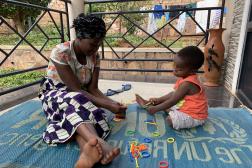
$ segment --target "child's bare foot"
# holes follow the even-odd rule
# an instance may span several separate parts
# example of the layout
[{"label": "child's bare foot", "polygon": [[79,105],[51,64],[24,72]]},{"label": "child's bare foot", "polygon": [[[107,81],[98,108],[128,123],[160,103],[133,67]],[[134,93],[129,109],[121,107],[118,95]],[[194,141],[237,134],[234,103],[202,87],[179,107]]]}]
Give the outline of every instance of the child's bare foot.
[{"label": "child's bare foot", "polygon": [[102,157],[102,149],[100,144],[99,144],[97,139],[91,139],[84,145],[83,150],[82,150],[78,161],[76,162],[75,167],[76,168],[92,168],[94,164],[100,161]]},{"label": "child's bare foot", "polygon": [[102,147],[103,151],[104,154],[102,159],[101,160],[101,164],[105,165],[109,163],[120,154],[120,149],[118,148],[114,148],[108,144],[108,143],[101,139],[100,142],[100,143]]},{"label": "child's bare foot", "polygon": [[144,105],[148,103],[148,101],[144,99],[140,96],[141,95],[136,94],[135,93],[136,101],[141,107],[146,106]]}]

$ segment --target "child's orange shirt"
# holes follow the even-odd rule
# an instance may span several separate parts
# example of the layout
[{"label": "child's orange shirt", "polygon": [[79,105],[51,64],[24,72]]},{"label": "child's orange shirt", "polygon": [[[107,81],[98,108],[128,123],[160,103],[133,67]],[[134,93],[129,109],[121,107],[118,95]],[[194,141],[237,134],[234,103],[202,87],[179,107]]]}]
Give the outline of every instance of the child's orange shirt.
[{"label": "child's orange shirt", "polygon": [[181,78],[176,81],[174,88],[176,90],[180,85],[181,84],[186,81],[193,83],[198,86],[200,87],[200,92],[197,93],[193,95],[186,95],[183,100],[182,100],[176,105],[178,108],[178,110],[187,114],[193,118],[196,119],[201,119],[199,120],[206,119],[208,116],[208,105],[207,100],[204,89],[200,83],[200,82],[198,79],[197,75],[191,75],[185,78]]}]

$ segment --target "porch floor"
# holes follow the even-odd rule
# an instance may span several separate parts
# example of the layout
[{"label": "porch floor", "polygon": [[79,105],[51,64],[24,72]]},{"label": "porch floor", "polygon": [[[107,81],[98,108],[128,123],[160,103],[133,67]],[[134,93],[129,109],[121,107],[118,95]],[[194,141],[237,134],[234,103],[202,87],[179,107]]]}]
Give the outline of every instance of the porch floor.
[{"label": "porch floor", "polygon": [[[132,89],[116,95],[111,96],[111,98],[120,102],[125,103],[131,103],[135,99],[134,95],[136,93],[144,97],[145,98],[156,97],[161,96],[168,93],[173,90],[173,84],[158,83],[136,82],[127,81],[127,82],[123,81],[105,80],[100,80],[99,87],[104,93],[109,89],[120,89],[122,84],[124,84],[128,83],[132,85]],[[210,107],[224,107],[235,108],[240,106],[241,104],[239,100],[233,95],[225,88],[225,87],[222,86],[218,87],[205,87]]]},{"label": "porch floor", "polygon": [[[128,91],[123,92],[118,94],[116,94],[110,97],[112,99],[122,103],[129,104],[134,103],[136,93],[147,99],[151,97],[158,97],[168,93],[173,90],[173,84],[159,83],[137,82],[127,81],[105,80],[101,79],[99,82],[99,86],[100,90],[104,93],[109,89],[117,90],[122,88],[122,84],[131,84],[132,88]],[[222,86],[218,87],[206,87],[206,92],[208,99],[210,108],[211,107],[222,107],[235,108],[240,106],[241,104],[239,100],[233,95],[225,88],[225,87]],[[0,115],[10,110],[10,108],[8,108],[8,109],[0,111]],[[25,99],[23,98],[19,98],[23,101],[25,101]],[[29,100],[30,99],[32,98],[28,96]],[[35,97],[34,99],[39,99]],[[16,101],[19,102],[18,105],[20,101]],[[37,94],[32,94],[35,95]],[[11,107],[12,108],[15,106]]]}]

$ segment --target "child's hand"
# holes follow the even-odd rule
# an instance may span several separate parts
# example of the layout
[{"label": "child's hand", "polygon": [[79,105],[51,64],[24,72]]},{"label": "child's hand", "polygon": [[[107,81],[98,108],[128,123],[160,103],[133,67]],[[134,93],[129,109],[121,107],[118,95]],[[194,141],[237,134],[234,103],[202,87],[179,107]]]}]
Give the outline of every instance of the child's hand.
[{"label": "child's hand", "polygon": [[153,105],[159,104],[158,98],[150,98],[148,101],[153,103]]},{"label": "child's hand", "polygon": [[126,114],[127,106],[124,105],[118,102],[113,102],[111,105],[111,106],[110,110],[114,113],[116,114],[116,118],[122,118],[120,119],[125,118]]}]

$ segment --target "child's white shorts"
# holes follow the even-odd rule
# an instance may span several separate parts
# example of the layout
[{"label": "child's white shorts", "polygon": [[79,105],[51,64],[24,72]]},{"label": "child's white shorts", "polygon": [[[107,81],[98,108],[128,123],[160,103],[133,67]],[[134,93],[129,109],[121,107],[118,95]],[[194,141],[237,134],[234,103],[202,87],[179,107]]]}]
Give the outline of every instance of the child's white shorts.
[{"label": "child's white shorts", "polygon": [[201,125],[203,125],[204,124],[206,120],[198,120],[191,117],[185,113],[181,112],[178,110],[174,108],[172,108],[169,113],[171,120],[172,120],[173,128],[177,130],[185,128],[190,128],[195,127]]}]

